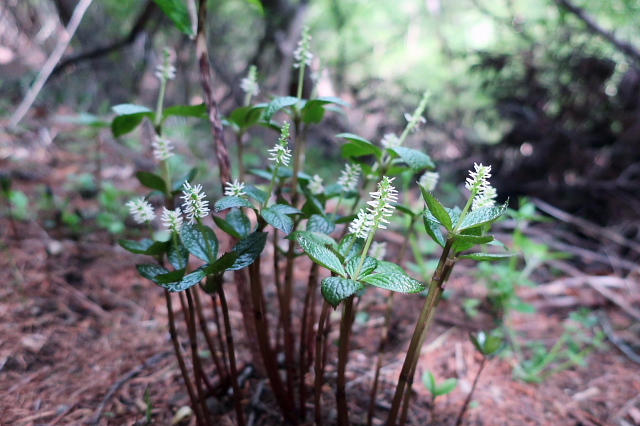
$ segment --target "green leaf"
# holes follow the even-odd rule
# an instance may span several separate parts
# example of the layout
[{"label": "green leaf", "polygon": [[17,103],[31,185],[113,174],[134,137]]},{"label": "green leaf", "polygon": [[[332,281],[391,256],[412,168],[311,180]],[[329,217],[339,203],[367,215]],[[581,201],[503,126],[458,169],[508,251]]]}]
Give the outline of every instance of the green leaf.
[{"label": "green leaf", "polygon": [[287,235],[293,231],[294,223],[292,219],[286,215],[274,210],[268,208],[261,211],[261,216],[266,222],[282,232]]},{"label": "green leaf", "polygon": [[253,5],[257,8],[259,13],[264,16],[264,9],[261,1],[259,0],[245,0],[249,3]]},{"label": "green leaf", "polygon": [[141,113],[139,114],[135,114],[118,116],[113,119],[111,126],[112,133],[116,138],[128,133],[132,131],[141,124],[145,116],[151,117],[153,115],[149,113]]},{"label": "green leaf", "polygon": [[349,259],[355,256],[358,256],[362,252],[365,243],[363,239],[359,238],[354,234],[347,234],[341,241],[338,247],[338,251],[345,259]]},{"label": "green leaf", "polygon": [[502,254],[496,253],[472,253],[468,254],[459,256],[459,258],[463,258],[470,259],[478,261],[489,261],[498,260],[515,256],[518,254],[508,253],[500,253]]},{"label": "green leaf", "polygon": [[441,224],[449,231],[453,230],[453,225],[452,220],[449,214],[439,201],[429,192],[427,191],[420,185],[421,192],[426,203],[429,211],[440,224]]},{"label": "green leaf", "polygon": [[120,239],[118,244],[125,249],[132,253],[138,254],[151,255],[156,255],[164,253],[167,251],[169,242],[153,241],[149,239],[145,239],[138,241]]},{"label": "green leaf", "polygon": [[525,302],[521,300],[514,300],[510,305],[510,307],[514,310],[519,312],[528,314],[532,314],[536,312],[536,309],[534,305]]},{"label": "green leaf", "polygon": [[296,235],[296,239],[300,246],[313,261],[343,277],[346,277],[346,272],[339,259],[335,254],[325,247],[321,246],[304,235],[301,233]]},{"label": "green leaf", "polygon": [[171,19],[178,29],[178,30],[187,35],[191,36],[195,35],[191,22],[190,16],[186,4],[181,0],[154,0],[163,12]]},{"label": "green leaf", "polygon": [[135,174],[137,178],[141,184],[148,188],[160,191],[160,192],[165,193],[167,189],[166,183],[163,178],[153,173],[140,171]]},{"label": "green leaf", "polygon": [[161,274],[156,275],[153,279],[154,282],[162,286],[169,283],[177,283],[183,279],[185,273],[185,269],[180,269]]},{"label": "green leaf", "polygon": [[416,216],[416,213],[415,213],[409,208],[401,204],[394,204],[395,208],[399,211],[409,216],[409,217],[413,217]]},{"label": "green leaf", "polygon": [[268,234],[264,232],[260,232],[256,231],[239,241],[231,251],[238,253],[238,257],[231,267],[227,268],[227,270],[238,270],[243,268],[252,264],[255,260],[262,252],[265,246]]},{"label": "green leaf", "polygon": [[239,209],[232,209],[227,215],[225,219],[223,219],[217,216],[213,216],[215,222],[223,231],[232,236],[239,239],[245,237],[251,233],[251,223],[248,217]]},{"label": "green leaf", "polygon": [[137,264],[136,267],[142,277],[146,278],[153,281],[153,280],[157,275],[164,274],[171,272],[163,266],[156,264]]},{"label": "green leaf", "polygon": [[222,256],[215,262],[211,264],[206,266],[204,269],[207,275],[219,274],[233,267],[239,256],[239,253],[235,251],[230,252],[226,253]]},{"label": "green leaf", "polygon": [[170,116],[187,117],[193,117],[202,118],[207,117],[208,113],[206,104],[203,103],[198,105],[178,105],[167,108],[163,110],[163,120]]},{"label": "green leaf", "polygon": [[448,378],[438,385],[434,394],[436,396],[440,396],[445,395],[450,393],[456,388],[458,381],[456,378]]},{"label": "green leaf", "polygon": [[335,224],[325,217],[321,215],[315,214],[308,219],[306,227],[307,231],[323,233],[324,234],[330,234],[336,229]]},{"label": "green leaf", "polygon": [[212,263],[216,260],[218,249],[218,241],[214,231],[209,227],[195,223],[196,224],[184,224],[181,229],[180,236],[182,241],[188,252],[202,260]]},{"label": "green leaf", "polygon": [[313,103],[308,102],[302,110],[302,121],[306,124],[319,124],[324,117],[326,110],[321,104]]},{"label": "green leaf", "polygon": [[[490,242],[494,240],[494,237],[489,235],[469,235],[459,234],[455,236],[455,242],[453,246],[454,253],[461,252],[469,249],[479,244],[485,244]],[[472,228],[467,231],[480,230],[480,228]]]},{"label": "green leaf", "polygon": [[220,217],[216,216],[212,216],[214,221],[219,228],[224,232],[234,238],[238,239],[242,238],[242,235],[229,223],[224,219]]},{"label": "green leaf", "polygon": [[475,210],[470,212],[463,220],[459,227],[458,226],[458,231],[482,225],[482,224],[489,223],[494,221],[502,215],[507,209],[508,202],[503,205],[499,207],[486,207]]},{"label": "green leaf", "polygon": [[133,104],[120,104],[112,107],[112,109],[116,114],[121,115],[133,115],[143,113],[153,114],[153,111],[147,107]]},{"label": "green leaf", "polygon": [[175,269],[185,269],[188,264],[189,252],[186,247],[179,240],[177,244],[175,244],[171,240],[169,247],[168,254],[168,258],[170,262]]},{"label": "green leaf", "polygon": [[243,207],[255,209],[255,207],[247,200],[243,198],[235,196],[226,196],[217,201],[214,205],[214,211],[217,212],[232,208],[238,208]]},{"label": "green leaf", "polygon": [[296,214],[302,214],[302,212],[296,208],[292,206],[284,204],[276,204],[269,207],[269,210],[275,211],[279,213],[287,215]]},{"label": "green leaf", "polygon": [[429,219],[428,211],[423,217],[424,221],[425,229],[428,235],[438,244],[442,247],[445,247],[446,243],[446,240],[442,233],[440,227],[440,223]]},{"label": "green leaf", "polygon": [[337,244],[335,240],[329,236],[323,233],[315,232],[307,230],[308,231],[296,231],[290,234],[287,238],[290,239],[295,239],[297,242],[297,236],[301,235],[315,243],[322,246],[332,246],[337,247]]},{"label": "green leaf", "polygon": [[329,96],[325,96],[327,97],[321,97],[314,99],[309,100],[305,106],[309,106],[310,103],[312,105],[317,104],[324,105],[331,104],[335,104],[343,106],[349,108],[350,104],[342,99],[337,97]]},{"label": "green leaf", "polygon": [[342,147],[342,155],[346,158],[356,157],[373,154],[379,159],[383,151],[366,139],[354,134],[348,133],[342,133],[335,136],[349,140],[350,142],[346,144]]},{"label": "green leaf", "polygon": [[245,191],[247,196],[257,201],[262,205],[266,202],[269,196],[266,192],[259,189],[252,185],[247,185],[244,190]]},{"label": "green leaf", "polygon": [[403,268],[396,264],[388,261],[380,261],[379,259],[375,272],[380,273],[391,273],[402,274],[406,275],[406,273]]},{"label": "green leaf", "polygon": [[174,193],[178,192],[178,193],[182,191],[185,182],[189,182],[193,181],[193,180],[197,174],[197,168],[192,168],[191,170],[180,178],[176,180],[173,184],[172,190]]},{"label": "green leaf", "polygon": [[269,122],[276,113],[282,109],[290,106],[298,104],[298,98],[289,96],[285,97],[278,97],[271,101],[265,110],[263,117],[265,121]]},{"label": "green leaf", "polygon": [[377,287],[401,293],[415,293],[424,291],[425,287],[422,283],[404,274],[390,273],[382,273],[369,275],[360,280]]},{"label": "green leaf", "polygon": [[378,261],[373,257],[367,256],[364,261],[360,271],[356,277],[356,269],[360,262],[360,258],[356,257],[352,258],[345,266],[347,272],[351,278],[356,280],[361,279],[366,276],[371,274],[376,269],[378,265]]},{"label": "green leaf", "polygon": [[365,287],[357,281],[339,277],[329,277],[322,280],[321,289],[322,294],[325,300],[335,308],[336,308],[341,301],[353,295]]},{"label": "green leaf", "polygon": [[431,394],[435,395],[436,389],[436,381],[434,376],[432,372],[428,371],[426,371],[423,375],[422,377],[423,383],[427,389]]},{"label": "green leaf", "polygon": [[206,274],[202,268],[198,268],[178,281],[163,283],[157,283],[166,289],[171,292],[178,292],[183,291],[197,284],[205,278]]},{"label": "green leaf", "polygon": [[247,128],[258,122],[264,109],[264,106],[244,106],[235,109],[230,115],[230,119],[235,123],[241,128]]},{"label": "green leaf", "polygon": [[499,330],[494,330],[488,333],[483,331],[478,332],[477,337],[470,333],[470,337],[472,342],[478,351],[486,357],[488,357],[497,354],[500,350],[504,348],[504,340]]},{"label": "green leaf", "polygon": [[405,147],[397,147],[395,148],[391,148],[388,150],[397,154],[414,172],[418,173],[426,169],[432,169],[436,166],[428,155],[424,153],[414,149]]}]

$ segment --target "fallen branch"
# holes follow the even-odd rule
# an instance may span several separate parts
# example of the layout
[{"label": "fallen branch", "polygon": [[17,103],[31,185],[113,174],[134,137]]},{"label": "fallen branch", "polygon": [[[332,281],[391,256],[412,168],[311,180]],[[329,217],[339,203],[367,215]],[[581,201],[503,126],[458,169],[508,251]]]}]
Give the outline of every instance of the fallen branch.
[{"label": "fallen branch", "polygon": [[9,128],[15,128],[30,108],[56,65],[64,53],[77,29],[86,11],[92,2],[92,0],[80,0],[74,11],[68,26],[62,34],[54,50],[46,61],[37,77],[11,118],[8,125]]},{"label": "fallen branch", "polygon": [[599,322],[605,334],[611,343],[615,346],[632,361],[640,365],[640,355],[634,352],[620,337],[616,335],[605,313],[600,313],[598,316]]}]

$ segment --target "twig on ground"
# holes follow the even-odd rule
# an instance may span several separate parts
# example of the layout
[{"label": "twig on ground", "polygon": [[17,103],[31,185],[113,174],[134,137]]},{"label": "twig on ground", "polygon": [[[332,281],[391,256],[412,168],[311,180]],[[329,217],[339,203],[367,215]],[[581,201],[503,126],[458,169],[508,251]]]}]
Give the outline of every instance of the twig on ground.
[{"label": "twig on ground", "polygon": [[615,334],[606,314],[604,312],[600,312],[598,315],[599,322],[601,326],[603,331],[611,343],[615,346],[632,361],[640,365],[640,355],[634,352],[619,336]]},{"label": "twig on ground", "polygon": [[100,420],[103,411],[106,405],[113,395],[128,381],[140,374],[145,369],[155,364],[172,353],[171,350],[154,355],[147,359],[144,363],[137,366],[129,371],[110,387],[97,409],[89,424],[96,425]]}]

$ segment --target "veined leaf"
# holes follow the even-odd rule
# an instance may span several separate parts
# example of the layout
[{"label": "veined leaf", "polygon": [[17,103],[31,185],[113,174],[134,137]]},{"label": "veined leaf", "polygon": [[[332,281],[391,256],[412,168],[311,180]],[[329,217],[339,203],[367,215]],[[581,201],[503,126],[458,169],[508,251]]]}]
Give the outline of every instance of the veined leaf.
[{"label": "veined leaf", "polygon": [[413,171],[417,173],[422,171],[426,169],[431,169],[435,168],[435,165],[431,159],[429,155],[414,149],[405,147],[397,147],[395,148],[391,148],[388,150],[397,154]]},{"label": "veined leaf", "polygon": [[146,278],[153,281],[153,280],[157,275],[164,274],[171,272],[166,268],[157,264],[137,264],[136,267],[142,277]]},{"label": "veined leaf", "polygon": [[189,256],[189,252],[179,239],[176,244],[171,239],[169,242],[169,248],[167,257],[172,266],[176,269],[182,269],[186,268],[188,261]]},{"label": "veined leaf", "polygon": [[406,273],[403,268],[396,264],[392,262],[386,261],[378,261],[378,264],[376,268],[375,272],[380,273],[391,273],[402,274],[406,275]]},{"label": "veined leaf", "polygon": [[288,97],[279,97],[270,102],[265,111],[263,117],[265,121],[269,122],[276,113],[282,109],[290,106],[295,105],[299,102],[297,97],[286,96]]},{"label": "veined leaf", "polygon": [[247,200],[243,198],[235,196],[225,196],[217,201],[214,205],[214,211],[219,212],[226,209],[233,208],[240,208],[242,207],[255,209],[255,207]]},{"label": "veined leaf", "polygon": [[200,259],[210,263],[216,260],[218,249],[218,241],[214,231],[210,228],[204,225],[201,225],[197,224],[184,224],[180,232],[181,240],[189,252]]},{"label": "veined leaf", "polygon": [[305,252],[313,261],[343,277],[346,277],[346,272],[339,259],[335,254],[325,247],[320,245],[308,238],[303,234],[299,234],[295,237],[298,243]]},{"label": "veined leaf", "polygon": [[153,280],[156,284],[163,286],[170,283],[177,283],[183,279],[185,273],[185,269],[180,269],[161,274],[159,274],[154,277]]},{"label": "veined leaf", "polygon": [[436,243],[442,247],[445,247],[446,243],[446,240],[442,233],[440,227],[441,225],[436,221],[430,219],[427,211],[423,217],[424,221],[425,229],[427,233]]},{"label": "veined leaf", "polygon": [[488,207],[480,208],[476,210],[469,212],[460,225],[457,231],[460,231],[495,221],[498,218],[505,212],[507,208],[508,202],[503,205],[499,207]]},{"label": "veined leaf", "polygon": [[119,245],[131,253],[149,255],[155,255],[164,253],[167,251],[169,243],[160,241],[153,241],[149,239],[145,239],[138,241],[120,239],[119,241]]},{"label": "veined leaf", "polygon": [[290,234],[293,230],[294,224],[293,220],[285,214],[279,212],[270,207],[261,211],[261,216],[267,223],[271,225],[275,228],[282,231],[286,235]]},{"label": "veined leaf", "polygon": [[335,224],[325,217],[321,215],[315,214],[308,219],[306,228],[308,231],[317,232],[325,234],[331,234],[335,229]]},{"label": "veined leaf", "polygon": [[258,232],[256,231],[239,241],[231,251],[238,253],[238,257],[231,267],[227,268],[227,270],[238,270],[243,268],[252,264],[255,260],[263,252],[266,242],[267,236],[268,234],[264,232]]},{"label": "veined leaf", "polygon": [[429,211],[434,217],[440,223],[450,232],[453,228],[453,224],[452,219],[449,214],[439,201],[429,192],[427,191],[420,185],[421,192],[426,203]]},{"label": "veined leaf", "polygon": [[373,154],[379,159],[383,151],[366,139],[354,134],[348,133],[342,133],[335,136],[340,137],[348,140],[350,142],[343,146],[342,151],[343,156],[347,158],[356,157]]},{"label": "veined leaf", "polygon": [[266,192],[259,189],[252,185],[247,185],[244,190],[245,191],[247,196],[257,201],[261,204],[265,203],[269,196]]},{"label": "veined leaf", "polygon": [[233,268],[239,256],[239,253],[235,251],[230,252],[226,253],[213,263],[208,265],[204,268],[204,272],[208,275],[220,274],[227,270],[233,270],[229,268]]},{"label": "veined leaf", "polygon": [[375,274],[369,275],[361,279],[362,281],[377,287],[401,293],[415,293],[423,291],[425,287],[422,283],[404,274],[390,273],[381,273],[379,274]]},{"label": "veined leaf", "polygon": [[332,246],[337,247],[337,243],[333,238],[323,233],[312,231],[306,230],[308,231],[296,231],[291,234],[286,238],[291,239],[297,239],[298,235],[302,235],[304,237],[321,246]]},{"label": "veined leaf", "polygon": [[356,269],[360,262],[360,258],[356,257],[352,258],[345,266],[347,272],[351,278],[356,280],[361,279],[366,276],[371,274],[376,269],[378,265],[378,261],[373,257],[367,256],[364,261],[360,270],[356,277]]},{"label": "veined leaf", "polygon": [[357,281],[339,277],[329,277],[322,280],[321,289],[322,294],[325,300],[335,308],[336,308],[341,301],[353,295],[362,289],[363,289],[363,285]]},{"label": "veined leaf", "polygon": [[200,268],[183,277],[181,280],[172,282],[162,283],[157,283],[166,289],[171,292],[178,292],[183,291],[197,284],[206,277],[206,273],[204,272],[202,268]]},{"label": "veined leaf", "polygon": [[270,210],[275,211],[279,213],[287,215],[296,214],[302,214],[302,212],[296,208],[292,206],[284,204],[276,204],[269,207]]}]

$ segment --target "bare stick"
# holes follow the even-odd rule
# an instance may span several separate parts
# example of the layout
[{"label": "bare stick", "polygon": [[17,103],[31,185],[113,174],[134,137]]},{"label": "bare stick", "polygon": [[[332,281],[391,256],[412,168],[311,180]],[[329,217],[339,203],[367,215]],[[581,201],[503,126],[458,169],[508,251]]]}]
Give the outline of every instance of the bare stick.
[{"label": "bare stick", "polygon": [[461,410],[455,422],[455,426],[459,426],[462,422],[463,417],[467,410],[471,400],[473,394],[475,390],[481,374],[484,368],[487,363],[487,358],[483,357],[482,364],[481,362],[480,368],[476,376],[471,389],[464,402]]},{"label": "bare stick", "polygon": [[14,128],[20,122],[31,106],[37,97],[54,68],[63,55],[78,27],[86,11],[92,2],[92,0],[80,0],[73,13],[68,25],[62,34],[54,50],[46,61],[31,87],[9,121],[8,128]]}]

